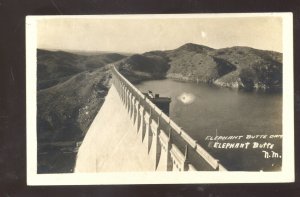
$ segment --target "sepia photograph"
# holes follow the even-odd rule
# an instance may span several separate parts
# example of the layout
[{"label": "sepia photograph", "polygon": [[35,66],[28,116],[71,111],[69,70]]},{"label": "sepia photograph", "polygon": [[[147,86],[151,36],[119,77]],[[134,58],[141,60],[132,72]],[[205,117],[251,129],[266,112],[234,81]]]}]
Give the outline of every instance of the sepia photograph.
[{"label": "sepia photograph", "polygon": [[249,13],[247,14],[175,14],[67,16],[26,16],[26,62],[27,132],[27,184],[33,185],[137,184],[226,183],[294,182],[294,139],[293,38],[292,13]]}]

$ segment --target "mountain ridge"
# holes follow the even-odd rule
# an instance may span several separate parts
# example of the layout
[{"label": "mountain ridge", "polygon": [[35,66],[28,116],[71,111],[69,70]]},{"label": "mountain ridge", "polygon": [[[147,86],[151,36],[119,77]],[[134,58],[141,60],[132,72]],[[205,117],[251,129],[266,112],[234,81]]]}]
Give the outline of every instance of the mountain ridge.
[{"label": "mountain ridge", "polygon": [[120,68],[124,75],[128,77],[130,81],[135,82],[152,79],[167,78],[178,80],[194,82],[202,82],[212,84],[223,87],[237,88],[249,90],[258,89],[263,90],[282,89],[282,54],[278,52],[256,49],[249,47],[239,46],[217,49],[191,43],[188,43],[172,50],[160,51],[149,51],[139,55],[141,60],[143,58],[147,59],[148,68],[151,63],[154,68],[158,64],[163,67],[161,70],[161,75],[155,75],[153,72],[144,70],[144,64],[140,61],[134,61],[131,57],[136,56],[136,54],[116,63],[117,67]]},{"label": "mountain ridge", "polygon": [[126,56],[115,53],[109,53],[94,55],[90,55],[90,56],[74,54],[69,52],[61,51],[50,51],[42,49],[37,49],[37,82],[38,90],[47,88],[68,80],[70,77],[81,72],[86,71],[92,71],[98,68],[104,67],[106,65],[124,58]]}]

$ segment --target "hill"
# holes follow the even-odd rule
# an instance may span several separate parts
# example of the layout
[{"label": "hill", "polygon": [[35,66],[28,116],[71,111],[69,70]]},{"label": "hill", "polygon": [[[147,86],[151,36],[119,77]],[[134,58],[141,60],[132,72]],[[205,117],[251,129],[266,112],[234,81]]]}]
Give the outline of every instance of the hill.
[{"label": "hill", "polygon": [[75,75],[66,81],[46,89],[38,91],[37,98],[38,128],[41,132],[38,133],[38,140],[41,142],[45,141],[68,140],[73,140],[81,137],[87,129],[103,102],[109,87],[110,76],[106,68],[100,68],[91,72],[86,71]]},{"label": "hill", "polygon": [[282,88],[282,54],[277,52],[260,50],[247,47],[235,47],[219,49],[215,49],[200,45],[189,43],[173,50],[163,51],[151,51],[143,54],[131,56],[123,59],[116,64],[124,75],[133,82],[137,82],[142,80],[163,78],[165,77],[178,80],[197,82],[202,82],[224,87],[240,88],[249,90],[256,89],[261,89],[265,90]]},{"label": "hill", "polygon": [[170,60],[170,69],[167,74],[167,77],[170,78],[188,81],[195,81],[199,82],[211,83],[215,80],[224,75],[236,69],[236,67],[225,60],[210,55],[210,52],[214,51],[214,49],[205,46],[197,45],[189,43],[189,44],[184,45],[175,50],[167,51],[167,55]]},{"label": "hill", "polygon": [[38,82],[37,84],[38,90],[48,88],[55,85],[65,81],[75,74],[85,71],[89,70],[90,71],[100,68],[109,63],[117,61],[124,58],[126,56],[115,53],[109,53],[94,55],[90,55],[88,56],[84,55],[80,55],[62,51],[50,51],[39,49],[37,51],[37,78]]},{"label": "hill", "polygon": [[162,56],[154,55],[148,55],[150,54],[142,55],[136,54],[129,57],[123,59],[115,64],[116,66],[123,75],[129,80],[134,83],[139,82],[144,80],[159,79],[164,78],[168,69],[169,69],[168,59]]},{"label": "hill", "polygon": [[216,50],[211,53],[213,56],[227,61],[233,65],[237,68],[235,71],[228,74],[214,81],[214,83],[221,86],[230,87],[235,87],[235,86],[246,89],[282,89],[282,54],[277,52],[260,50],[255,49],[247,47],[232,47],[228,48]]}]

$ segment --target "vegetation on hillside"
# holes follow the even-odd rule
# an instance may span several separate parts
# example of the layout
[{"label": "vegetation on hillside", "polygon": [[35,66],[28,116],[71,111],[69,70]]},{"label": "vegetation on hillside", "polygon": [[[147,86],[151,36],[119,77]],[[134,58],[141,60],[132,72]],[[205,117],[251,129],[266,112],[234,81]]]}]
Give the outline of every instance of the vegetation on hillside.
[{"label": "vegetation on hillside", "polygon": [[162,51],[153,51],[138,55],[134,55],[126,58],[116,63],[122,73],[128,77],[132,82],[137,82],[143,80],[163,78],[165,77],[179,80],[195,82],[202,82],[224,87],[238,88],[247,90],[258,89],[268,90],[281,89],[282,85],[282,54],[277,52],[260,50],[247,47],[235,47],[220,49],[213,49],[205,46],[188,43],[174,50]]},{"label": "vegetation on hillside", "polygon": [[103,68],[106,64],[114,62],[124,58],[126,56],[120,54],[112,53],[108,53],[97,55],[92,55],[88,56],[84,55],[79,55],[67,52],[61,51],[50,51],[39,49],[37,51],[37,84],[38,90],[48,88],[55,85],[63,82],[69,79],[74,75],[84,71],[92,71],[98,68]]}]

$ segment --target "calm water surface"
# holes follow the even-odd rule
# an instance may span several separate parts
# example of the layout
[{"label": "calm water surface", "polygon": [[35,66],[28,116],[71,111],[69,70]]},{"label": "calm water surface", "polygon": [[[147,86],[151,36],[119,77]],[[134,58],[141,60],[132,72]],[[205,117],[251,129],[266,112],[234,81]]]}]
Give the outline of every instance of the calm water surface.
[{"label": "calm water surface", "polygon": [[[247,171],[268,170],[281,170],[281,138],[269,138],[273,135],[282,135],[282,93],[277,93],[245,92],[224,88],[220,88],[204,84],[186,83],[166,79],[164,80],[157,80],[149,81],[136,85],[141,91],[145,92],[151,90],[155,93],[172,98],[170,109],[170,117],[188,133],[193,138],[197,140],[202,146],[222,163],[228,170],[243,170]],[[222,148],[217,146],[215,142],[220,143],[250,143],[247,149],[243,148]],[[214,137],[219,136],[244,136],[239,139],[232,140],[210,140],[208,136]],[[266,138],[260,139],[261,138],[246,139],[247,135],[267,135]],[[265,143],[270,143],[268,147],[254,148],[254,143],[264,144]]]}]

